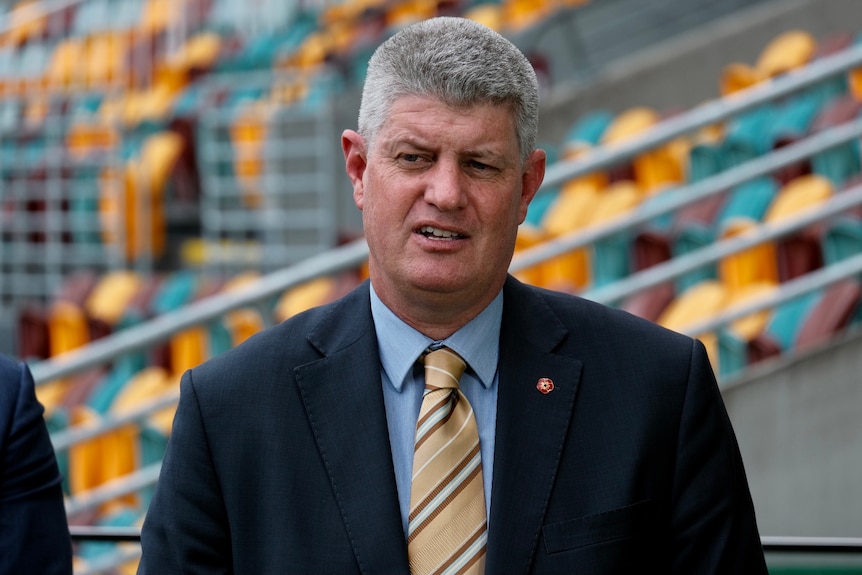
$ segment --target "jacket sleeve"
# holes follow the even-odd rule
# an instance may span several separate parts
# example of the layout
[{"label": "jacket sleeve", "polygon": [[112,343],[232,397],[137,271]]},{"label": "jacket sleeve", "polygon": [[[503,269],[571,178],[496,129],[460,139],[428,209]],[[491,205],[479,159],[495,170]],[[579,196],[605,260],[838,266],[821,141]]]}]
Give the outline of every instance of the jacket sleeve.
[{"label": "jacket sleeve", "polygon": [[227,574],[232,572],[232,563],[229,527],[206,429],[191,372],[185,372],[181,382],[181,394],[159,479],[142,528],[142,555],[137,573],[160,575],[181,574]]},{"label": "jacket sleeve", "polygon": [[690,371],[679,429],[673,491],[672,524],[673,573],[680,574],[698,573],[703,575],[740,573],[765,575],[767,571],[755,518],[755,513],[737,441],[703,345],[695,340]]},{"label": "jacket sleeve", "polygon": [[0,575],[24,573],[37,573],[47,575],[72,575],[72,549],[64,506],[62,480],[43,415],[44,409],[36,398],[34,382],[29,369],[25,364],[2,360],[0,364],[0,394],[0,431],[4,435],[0,439]]}]

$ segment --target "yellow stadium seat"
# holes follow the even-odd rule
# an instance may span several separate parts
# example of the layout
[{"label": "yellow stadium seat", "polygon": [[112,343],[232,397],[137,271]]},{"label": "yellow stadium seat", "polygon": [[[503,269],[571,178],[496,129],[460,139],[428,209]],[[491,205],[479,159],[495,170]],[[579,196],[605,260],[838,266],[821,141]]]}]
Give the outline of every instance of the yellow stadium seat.
[{"label": "yellow stadium seat", "polygon": [[[775,284],[779,282],[778,265],[775,243],[771,242],[764,242],[754,246],[726,256],[718,262],[718,273],[721,280],[731,291],[739,289],[751,284],[763,282]],[[727,222],[721,234],[721,240],[756,232],[760,224],[748,218],[738,217]]]},{"label": "yellow stadium seat", "polygon": [[[777,289],[778,284],[769,282],[757,282],[746,285],[739,289],[729,292],[724,311],[731,312],[734,308],[749,305],[759,298],[767,297]],[[742,341],[751,341],[764,330],[771,316],[771,309],[764,309],[733,321],[728,328]]]},{"label": "yellow stadium seat", "polygon": [[[586,228],[591,222],[602,200],[603,194],[595,185],[596,180],[593,176],[570,181],[563,185],[560,192],[543,217],[541,227],[546,237],[550,239],[559,238]],[[551,259],[540,265],[541,285],[553,289],[574,292],[588,285],[592,278],[590,249],[583,247]]]},{"label": "yellow stadium seat", "polygon": [[[542,243],[548,237],[541,228],[524,223],[520,226],[516,237],[515,250],[515,254],[529,249]],[[538,286],[542,286],[546,285],[543,278],[543,264],[539,264],[515,272],[514,276],[523,282]]]},{"label": "yellow stadium seat", "polygon": [[[242,308],[228,313],[225,318],[225,324],[232,337],[232,345],[236,346],[264,328],[264,322],[259,312],[253,308]],[[259,274],[252,272],[247,272],[231,278],[222,288],[225,292],[240,291],[259,278]]]},{"label": "yellow stadium seat", "polygon": [[208,333],[206,329],[201,327],[187,329],[178,333],[172,337],[169,343],[171,368],[174,374],[183,374],[186,370],[201,364],[208,356]]},{"label": "yellow stadium seat", "polygon": [[817,48],[817,43],[813,36],[807,32],[799,30],[792,30],[778,35],[765,46],[754,65],[737,62],[726,65],[722,71],[720,78],[720,91],[723,96],[727,96],[768,80],[806,65],[816,56]]},{"label": "yellow stadium seat", "polygon": [[[683,137],[641,154],[631,161],[632,176],[646,194],[657,191],[670,184],[684,181],[686,172],[689,145]],[[642,135],[661,121],[661,117],[655,110],[645,107],[634,107],[617,116],[606,129],[601,140],[604,145],[614,145]]]},{"label": "yellow stadium seat", "polygon": [[93,34],[88,36],[84,63],[85,81],[87,88],[92,89],[106,91],[112,88],[125,88],[129,86],[128,54],[130,49],[130,40],[127,33],[120,31],[107,31]]},{"label": "yellow stadium seat", "polygon": [[86,56],[85,40],[78,38],[70,38],[60,42],[53,50],[46,73],[46,81],[48,89],[54,91],[61,91],[82,89],[86,85],[82,63]]},{"label": "yellow stadium seat", "polygon": [[619,181],[611,184],[599,194],[599,200],[594,209],[589,215],[586,225],[591,226],[601,225],[631,211],[642,201],[643,195],[637,183],[632,181]]},{"label": "yellow stadium seat", "polygon": [[464,17],[484,25],[499,33],[503,33],[503,17],[501,4],[495,3],[482,3],[470,8],[464,15]]},{"label": "yellow stadium seat", "polygon": [[180,15],[185,2],[182,0],[145,0],[138,27],[140,31],[149,34],[157,34],[164,31],[170,26],[179,20]]},{"label": "yellow stadium seat", "polygon": [[[676,331],[685,332],[690,327],[716,316],[724,307],[729,299],[728,291],[722,283],[716,280],[704,280],[692,286],[672,300],[658,318],[656,323]],[[718,370],[718,342],[714,331],[709,333],[691,334],[702,342],[706,349],[714,370]]]},{"label": "yellow stadium seat", "polygon": [[719,82],[720,92],[722,96],[729,96],[758,84],[768,79],[756,68],[744,63],[735,62],[729,64],[724,67],[721,73]]},{"label": "yellow stadium seat", "polygon": [[260,179],[264,170],[263,148],[267,133],[267,127],[275,109],[270,102],[262,101],[254,101],[243,106],[232,123],[229,132],[234,151],[234,169],[242,194],[243,203],[250,208],[258,208],[262,205],[263,194],[260,188]]},{"label": "yellow stadium seat", "polygon": [[386,13],[386,26],[391,29],[396,29],[401,28],[415,22],[431,18],[437,15],[437,0],[402,0],[402,1],[389,4]]},{"label": "yellow stadium seat", "polygon": [[176,93],[189,83],[197,71],[206,70],[212,67],[216,62],[220,53],[222,42],[221,37],[213,32],[202,32],[191,37],[178,51],[167,58],[156,62],[156,69],[154,77],[154,84],[168,88],[172,93]]},{"label": "yellow stadium seat", "polygon": [[89,343],[89,326],[85,311],[81,306],[75,303],[61,300],[53,303],[50,307],[48,321],[50,352],[52,357],[71,351]]},{"label": "yellow stadium seat", "polygon": [[507,33],[517,33],[537,24],[550,16],[556,7],[556,3],[551,0],[502,0],[502,6],[503,28]]},{"label": "yellow stadium seat", "polygon": [[167,131],[151,135],[144,143],[139,157],[132,159],[120,169],[110,166],[103,170],[100,179],[100,213],[103,225],[105,243],[116,243],[124,240],[125,256],[132,262],[141,257],[159,258],[165,250],[166,238],[163,193],[169,176],[183,149],[184,144],[181,137],[175,133]]},{"label": "yellow stadium seat", "polygon": [[770,222],[777,221],[800,213],[828,200],[834,193],[833,185],[829,179],[821,175],[811,174],[795,178],[782,187],[775,199],[770,205],[765,215],[765,221]]},{"label": "yellow stadium seat", "polygon": [[125,270],[121,270],[107,273],[95,286],[85,302],[85,308],[89,316],[113,326],[119,322],[134,297],[143,286],[143,280],[137,273]]},{"label": "yellow stadium seat", "polygon": [[[101,457],[102,459],[101,437],[96,437],[88,440],[77,442],[68,449],[69,464],[68,477],[70,490],[72,495],[77,495],[99,486],[102,482]],[[71,408],[69,422],[71,426],[84,428],[96,426],[101,419],[96,411],[84,405],[79,405]]]},{"label": "yellow stadium seat", "polygon": [[665,310],[661,313],[657,321],[660,325],[676,331],[683,331],[690,326],[714,316],[724,307],[729,298],[728,290],[722,283],[716,280],[704,280],[694,285],[672,300]]},{"label": "yellow stadium seat", "polygon": [[31,39],[37,39],[44,35],[47,27],[47,17],[39,0],[22,0],[11,7],[5,18],[6,23],[5,32],[0,38],[0,44],[18,46],[25,43]]},{"label": "yellow stadium seat", "polygon": [[815,57],[817,50],[817,43],[812,34],[801,30],[791,30],[777,36],[763,49],[755,66],[764,77],[773,77],[794,70],[806,65]]},{"label": "yellow stadium seat", "polygon": [[334,293],[336,283],[333,277],[325,276],[307,282],[285,292],[279,299],[275,308],[275,318],[279,323],[301,312],[329,301]]}]

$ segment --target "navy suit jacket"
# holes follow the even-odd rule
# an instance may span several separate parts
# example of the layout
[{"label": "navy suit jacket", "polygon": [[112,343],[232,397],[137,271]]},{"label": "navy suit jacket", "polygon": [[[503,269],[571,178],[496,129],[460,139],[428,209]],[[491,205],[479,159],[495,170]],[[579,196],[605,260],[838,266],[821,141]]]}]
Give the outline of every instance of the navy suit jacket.
[{"label": "navy suit jacket", "polygon": [[[509,277],[506,284],[500,346],[498,417],[486,574],[628,574],[648,568],[660,574],[766,574],[753,508],[737,443],[702,344],[625,313],[578,298],[527,286]],[[181,398],[160,479],[143,528],[141,574],[408,574],[408,568],[383,401],[378,348],[366,285],[341,300],[291,318],[183,375]],[[546,395],[537,390],[538,379],[551,378],[555,389]]]},{"label": "navy suit jacket", "polygon": [[34,384],[29,368],[24,364],[0,355],[0,575],[72,575],[72,548],[63,501],[62,480],[43,415],[44,411],[36,397]]}]

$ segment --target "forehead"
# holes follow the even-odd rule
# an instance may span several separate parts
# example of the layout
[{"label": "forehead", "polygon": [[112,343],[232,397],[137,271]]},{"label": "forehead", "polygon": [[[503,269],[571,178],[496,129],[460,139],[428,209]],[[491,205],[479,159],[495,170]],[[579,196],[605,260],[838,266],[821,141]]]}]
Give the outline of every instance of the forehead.
[{"label": "forehead", "polygon": [[504,104],[481,103],[464,106],[452,106],[435,97],[413,96],[402,96],[394,101],[378,136],[382,142],[410,142],[430,144],[436,143],[472,147],[480,144],[506,148],[517,147],[517,139],[511,106]]}]

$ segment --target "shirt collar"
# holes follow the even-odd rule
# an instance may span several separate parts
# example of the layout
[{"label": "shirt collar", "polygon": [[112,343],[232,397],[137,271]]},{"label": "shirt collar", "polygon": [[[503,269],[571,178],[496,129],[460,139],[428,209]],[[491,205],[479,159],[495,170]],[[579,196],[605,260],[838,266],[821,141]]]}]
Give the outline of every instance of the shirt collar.
[{"label": "shirt collar", "polygon": [[[400,392],[417,359],[434,341],[405,323],[380,300],[372,285],[370,291],[372,315],[378,340],[382,367],[395,389]],[[492,384],[497,369],[500,327],[502,318],[503,294],[502,289],[491,303],[476,317],[441,343],[452,349],[462,356],[485,389]]]}]

